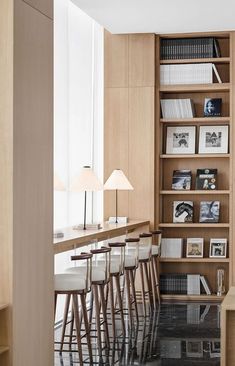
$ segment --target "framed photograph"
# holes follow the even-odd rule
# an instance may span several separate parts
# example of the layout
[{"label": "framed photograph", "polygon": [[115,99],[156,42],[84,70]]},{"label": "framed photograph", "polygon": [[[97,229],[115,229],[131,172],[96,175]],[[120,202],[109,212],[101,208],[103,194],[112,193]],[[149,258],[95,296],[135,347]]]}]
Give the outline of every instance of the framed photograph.
[{"label": "framed photograph", "polygon": [[215,258],[226,258],[227,246],[227,239],[225,238],[220,239],[212,238],[214,239],[210,239],[210,251],[209,256]]},{"label": "framed photograph", "polygon": [[214,154],[212,153],[221,154],[228,153],[228,126],[224,125],[225,126],[200,126],[199,135],[199,154]]},{"label": "framed photograph", "polygon": [[176,223],[182,223],[193,222],[193,202],[191,201],[174,201],[173,204],[173,222]]},{"label": "framed photograph", "polygon": [[203,238],[187,238],[186,255],[186,257],[191,258],[203,258]]},{"label": "framed photograph", "polygon": [[220,342],[219,340],[217,341],[211,341],[210,344],[210,357],[212,358],[216,358],[221,356],[221,349]]},{"label": "framed photograph", "polygon": [[186,356],[189,357],[198,358],[202,358],[203,356],[203,342],[201,341],[186,341]]},{"label": "framed photograph", "polygon": [[196,127],[194,126],[179,126],[177,127],[167,127],[166,149],[166,154],[194,154],[195,152],[195,137]]},{"label": "framed photograph", "polygon": [[172,190],[189,190],[191,189],[191,185],[192,177],[191,170],[175,170],[173,171],[172,184]]},{"label": "framed photograph", "polygon": [[221,116],[222,99],[220,98],[205,98],[204,105],[204,116],[207,117],[216,117]]},{"label": "framed photograph", "polygon": [[203,201],[201,202],[200,203],[200,213],[199,222],[202,223],[217,223],[219,222],[220,206],[220,201]]}]

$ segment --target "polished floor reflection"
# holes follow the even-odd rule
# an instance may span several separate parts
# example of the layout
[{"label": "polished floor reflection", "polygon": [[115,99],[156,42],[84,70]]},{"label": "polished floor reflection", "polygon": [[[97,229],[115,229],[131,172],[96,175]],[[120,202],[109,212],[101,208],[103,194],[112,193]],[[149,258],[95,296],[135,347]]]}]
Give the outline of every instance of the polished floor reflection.
[{"label": "polished floor reflection", "polygon": [[[130,365],[135,365],[178,366],[195,365],[206,366],[220,366],[220,306],[194,303],[186,304],[162,304],[158,310],[148,318],[140,317],[139,326],[127,333],[125,339],[121,334],[115,341],[111,338],[111,347],[108,352],[105,348],[101,357],[98,356],[96,344],[96,335],[93,330],[92,335],[93,357],[94,365],[119,365],[123,366]],[[79,365],[78,357],[75,344],[72,352],[63,352],[61,356],[55,351],[55,366],[66,366]],[[85,345],[83,345],[84,355],[84,365],[90,365]],[[56,339],[59,338],[60,328],[56,332]],[[141,314],[141,306],[139,311]]]}]

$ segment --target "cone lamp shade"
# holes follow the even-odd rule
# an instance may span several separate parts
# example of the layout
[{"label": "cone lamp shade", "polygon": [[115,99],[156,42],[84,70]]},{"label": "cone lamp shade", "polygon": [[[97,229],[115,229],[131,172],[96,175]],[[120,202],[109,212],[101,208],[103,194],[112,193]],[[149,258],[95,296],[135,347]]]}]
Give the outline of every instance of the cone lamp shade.
[{"label": "cone lamp shade", "polygon": [[71,186],[71,190],[77,192],[85,192],[84,205],[84,219],[83,230],[86,230],[86,208],[87,192],[89,192],[103,190],[103,186],[96,175],[95,174],[90,166],[84,166],[81,171],[79,175],[72,181]]},{"label": "cone lamp shade", "polygon": [[121,169],[115,169],[107,180],[104,186],[104,190],[115,190],[116,192],[116,218],[115,223],[118,223],[118,190],[131,190],[135,189],[133,187]]}]

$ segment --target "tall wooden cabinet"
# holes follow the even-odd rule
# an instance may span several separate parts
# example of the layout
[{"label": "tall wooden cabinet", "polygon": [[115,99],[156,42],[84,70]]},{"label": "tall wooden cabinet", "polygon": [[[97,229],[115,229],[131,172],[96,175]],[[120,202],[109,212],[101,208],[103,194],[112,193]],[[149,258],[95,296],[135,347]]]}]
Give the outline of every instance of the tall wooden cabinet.
[{"label": "tall wooden cabinet", "polygon": [[[184,247],[182,259],[161,258],[161,273],[198,273],[206,277],[212,289],[212,295],[188,296],[164,295],[164,299],[189,299],[218,300],[216,277],[217,268],[225,269],[225,285],[227,291],[235,280],[235,251],[233,247],[235,216],[234,208],[235,154],[234,150],[235,130],[233,126],[235,74],[233,69],[235,64],[235,36],[233,31],[216,33],[163,35],[112,35],[106,32],[105,51],[105,76],[106,82],[105,99],[105,178],[114,169],[120,166],[126,173],[134,187],[134,192],[122,194],[122,215],[128,215],[132,218],[141,218],[150,219],[152,227],[162,228],[164,238],[184,238]],[[160,60],[160,43],[163,38],[176,38],[199,37],[216,37],[221,51],[221,58],[202,59]],[[222,80],[222,83],[215,82],[211,84],[160,85],[160,65],[199,63],[214,63]],[[198,154],[198,136],[199,126],[229,125],[229,150],[227,154]],[[166,131],[168,126],[186,126],[196,126],[197,133],[195,155],[166,155]],[[195,117],[188,119],[162,119],[160,107],[160,99],[171,99],[192,98],[195,106]],[[218,168],[218,189],[213,191],[195,191],[195,180],[196,170],[202,168]],[[194,201],[194,223],[173,224],[173,201],[184,201],[182,200]],[[219,200],[221,205],[219,223],[199,223],[199,207],[201,201],[214,201]],[[173,191],[171,187],[173,170],[190,169],[193,174],[191,191]],[[185,242],[188,237],[204,238],[204,258],[187,258],[185,254]],[[209,238],[228,238],[227,258],[209,258]],[[222,117],[203,117],[204,98],[222,98]],[[114,206],[114,198],[105,194],[105,217],[110,216]],[[153,48],[153,37],[156,43]],[[155,70],[152,69],[154,63]]]}]

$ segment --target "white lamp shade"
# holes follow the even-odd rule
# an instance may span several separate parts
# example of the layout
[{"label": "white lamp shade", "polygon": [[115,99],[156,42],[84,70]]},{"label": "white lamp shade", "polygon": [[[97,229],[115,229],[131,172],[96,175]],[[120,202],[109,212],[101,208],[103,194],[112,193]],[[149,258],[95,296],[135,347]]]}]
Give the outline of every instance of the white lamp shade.
[{"label": "white lamp shade", "polygon": [[118,169],[115,169],[107,180],[104,186],[104,189],[107,190],[131,190],[135,189],[133,187],[126,177],[122,170]]},{"label": "white lamp shade", "polygon": [[57,173],[54,173],[54,190],[57,191],[65,191],[66,188],[64,184],[60,178],[58,177]]},{"label": "white lamp shade", "polygon": [[84,166],[81,171],[79,175],[72,181],[71,186],[71,190],[79,192],[80,191],[98,191],[103,189],[103,186],[93,171],[90,166]]}]

